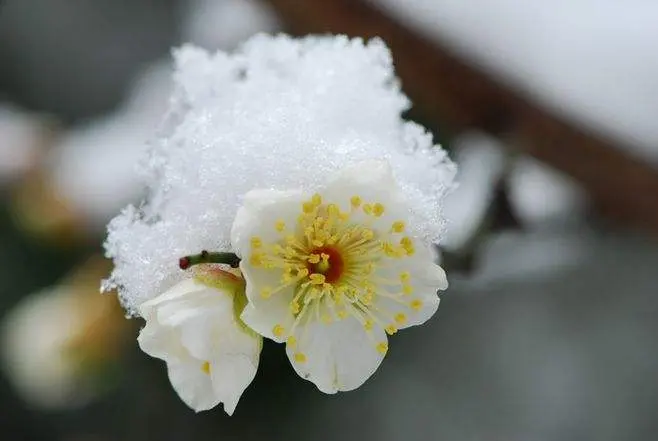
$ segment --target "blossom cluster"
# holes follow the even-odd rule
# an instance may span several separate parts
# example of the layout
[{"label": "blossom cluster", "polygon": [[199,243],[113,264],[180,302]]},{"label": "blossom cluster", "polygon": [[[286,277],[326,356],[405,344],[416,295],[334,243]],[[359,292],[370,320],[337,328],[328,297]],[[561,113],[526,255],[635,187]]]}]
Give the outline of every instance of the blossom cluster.
[{"label": "blossom cluster", "polygon": [[170,381],[184,402],[197,411],[209,409],[221,402],[229,415],[256,374],[263,337],[284,344],[294,370],[327,394],[358,388],[373,374],[388,351],[388,338],[399,330],[426,322],[439,307],[438,291],[447,289],[447,279],[432,248],[445,229],[441,209],[444,197],[453,185],[455,167],[425,129],[400,117],[409,105],[394,75],[391,54],[380,39],[368,41],[338,37],[307,37],[302,39],[258,35],[232,54],[208,52],[189,46],[176,51],[175,90],[158,138],[142,167],[150,195],[140,207],[129,206],[111,222],[105,250],[116,266],[103,288],[116,289],[127,312],[147,321],[137,341],[145,352],[166,362]]}]

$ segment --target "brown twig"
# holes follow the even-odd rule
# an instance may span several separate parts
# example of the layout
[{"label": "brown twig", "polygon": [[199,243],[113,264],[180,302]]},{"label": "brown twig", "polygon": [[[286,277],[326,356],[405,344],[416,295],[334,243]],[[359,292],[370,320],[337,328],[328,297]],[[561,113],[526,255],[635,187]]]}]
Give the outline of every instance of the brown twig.
[{"label": "brown twig", "polygon": [[658,170],[627,154],[620,148],[537,105],[513,88],[501,83],[473,65],[469,65],[446,48],[434,41],[429,41],[362,0],[267,0],[275,9],[293,34],[320,33],[330,32],[365,37],[379,36],[387,43],[393,52],[397,73],[401,79],[405,91],[412,99],[416,108],[439,126],[457,133],[466,129],[475,128],[513,140],[513,146],[569,174],[582,184],[592,197],[597,207],[611,217],[658,234]]}]

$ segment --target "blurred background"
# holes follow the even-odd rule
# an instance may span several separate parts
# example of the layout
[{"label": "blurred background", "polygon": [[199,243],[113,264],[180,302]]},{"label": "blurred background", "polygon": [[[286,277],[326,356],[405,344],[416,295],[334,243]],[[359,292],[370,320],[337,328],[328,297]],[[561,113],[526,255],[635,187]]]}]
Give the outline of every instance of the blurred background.
[{"label": "blurred background", "polygon": [[[658,89],[658,5],[644,0],[467,1],[429,0],[0,0],[0,438],[4,440],[110,441],[115,440],[448,440],[452,441],[649,440],[658,439]],[[408,116],[427,126],[460,166],[460,186],[445,204],[450,228],[441,246],[451,285],[435,318],[429,324],[394,336],[386,362],[361,389],[329,397],[295,375],[280,346],[265,344],[259,372],[231,419],[220,408],[195,416],[168,385],[164,363],[141,354],[135,342],[140,320],[126,320],[114,297],[97,294],[100,282],[111,266],[101,255],[105,224],[126,204],[140,199],[144,191],[134,169],[166,109],[170,85],[170,48],[188,41],[210,49],[230,50],[256,32],[339,33],[365,37],[380,36],[390,45],[403,88],[415,104]]]}]

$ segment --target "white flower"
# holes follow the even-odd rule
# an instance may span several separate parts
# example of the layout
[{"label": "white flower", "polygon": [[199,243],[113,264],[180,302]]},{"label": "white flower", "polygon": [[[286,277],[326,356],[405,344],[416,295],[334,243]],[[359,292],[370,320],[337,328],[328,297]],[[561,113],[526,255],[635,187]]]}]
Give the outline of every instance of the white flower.
[{"label": "white flower", "polygon": [[170,381],[182,400],[197,412],[210,409],[223,401],[225,413],[232,414],[242,393],[254,378],[258,365],[263,339],[244,326],[238,317],[246,302],[244,295],[244,281],[237,276],[214,267],[207,266],[196,272],[195,277],[184,280],[159,296],[142,304],[139,309],[146,323],[137,340],[143,351],[166,362]]},{"label": "white flower", "polygon": [[69,409],[85,406],[110,390],[113,383],[108,381],[107,374],[115,369],[123,351],[130,339],[131,329],[116,298],[109,295],[98,295],[97,279],[107,271],[106,261],[101,258],[92,258],[59,284],[28,296],[23,299],[3,317],[0,327],[0,357],[6,376],[17,392],[30,406],[47,409]]},{"label": "white flower", "polygon": [[314,194],[298,191],[255,190],[246,194],[243,206],[238,211],[232,230],[232,243],[237,254],[242,257],[240,268],[246,281],[248,303],[241,317],[255,331],[277,342],[286,342],[287,353],[297,373],[316,384],[321,391],[331,393],[357,388],[374,373],[388,350],[387,335],[406,327],[422,324],[434,314],[440,304],[436,291],[448,288],[445,273],[434,261],[434,255],[429,247],[412,234],[414,226],[407,225],[410,211],[386,161],[366,161],[346,169],[331,183]]}]

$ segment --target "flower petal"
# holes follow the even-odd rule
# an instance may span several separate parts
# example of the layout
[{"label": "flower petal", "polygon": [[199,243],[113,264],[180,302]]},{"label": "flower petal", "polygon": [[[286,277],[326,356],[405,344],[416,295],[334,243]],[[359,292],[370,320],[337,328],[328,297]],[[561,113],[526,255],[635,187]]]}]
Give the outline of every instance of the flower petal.
[{"label": "flower petal", "polygon": [[189,354],[185,348],[181,345],[176,330],[168,327],[164,327],[160,325],[155,320],[147,322],[146,326],[142,328],[137,339],[140,347],[144,352],[153,357],[166,361],[173,360],[180,361],[189,358]]},{"label": "flower petal", "polygon": [[304,194],[300,191],[256,190],[252,190],[245,195],[243,204],[238,210],[231,229],[231,244],[235,253],[242,258],[250,251],[250,240],[252,236],[257,235],[267,242],[274,242],[280,237],[280,233],[274,228],[276,220],[281,220],[292,225],[294,221]]},{"label": "flower petal", "polygon": [[352,390],[360,386],[375,372],[385,355],[387,348],[387,337],[382,328],[375,327],[367,333],[355,318],[351,317],[344,320],[328,325],[318,322],[309,323],[296,334],[296,345],[288,344],[286,350],[293,367],[299,375],[315,384],[321,392],[330,393]]},{"label": "flower petal", "polygon": [[207,410],[216,406],[222,399],[215,391],[212,384],[211,377],[204,369],[204,362],[190,358],[186,361],[182,362],[174,362],[168,363],[168,375],[172,385],[182,400],[191,408],[196,412]]},{"label": "flower petal", "polygon": [[168,290],[154,298],[144,302],[138,308],[141,316],[148,320],[153,312],[163,303],[182,298],[199,289],[203,289],[192,279],[186,279],[173,286]]},{"label": "flower petal", "polygon": [[[245,308],[241,316],[244,323],[260,335],[280,343],[285,342],[289,334],[287,331],[291,329],[294,321],[294,317],[290,310],[288,303],[277,302],[275,299],[270,299],[272,303],[255,308],[252,304],[248,304]],[[277,325],[281,327],[280,335],[275,335],[274,330]]]},{"label": "flower petal", "polygon": [[242,394],[254,378],[258,367],[260,345],[258,345],[258,349],[251,354],[226,354],[210,363],[210,372],[213,390],[217,396],[224,404],[224,410],[228,415],[232,415]]}]

